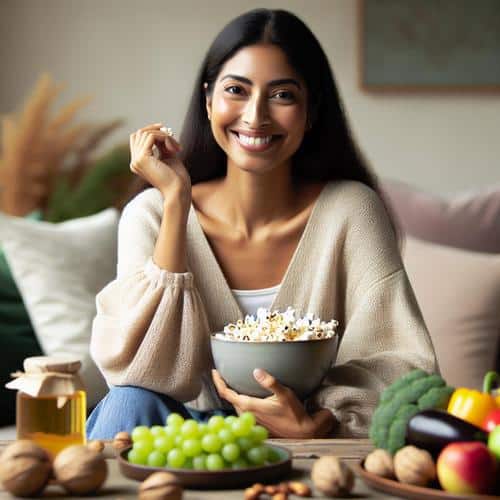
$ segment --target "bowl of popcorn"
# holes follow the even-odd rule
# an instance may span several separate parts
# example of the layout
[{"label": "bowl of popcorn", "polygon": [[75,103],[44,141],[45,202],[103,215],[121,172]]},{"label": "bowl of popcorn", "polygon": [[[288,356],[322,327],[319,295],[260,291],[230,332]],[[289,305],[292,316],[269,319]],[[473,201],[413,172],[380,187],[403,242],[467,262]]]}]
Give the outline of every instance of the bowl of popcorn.
[{"label": "bowl of popcorn", "polygon": [[302,317],[298,317],[295,310],[290,307],[283,312],[260,308],[255,316],[247,316],[242,320],[226,325],[223,331],[211,334],[211,346],[215,367],[229,387],[241,394],[257,397],[266,397],[272,394],[254,380],[253,373],[255,368],[262,368],[272,375],[282,384],[291,388],[300,399],[305,399],[320,385],[328,370],[335,363],[338,347],[337,320],[332,320],[325,322],[309,313]]}]

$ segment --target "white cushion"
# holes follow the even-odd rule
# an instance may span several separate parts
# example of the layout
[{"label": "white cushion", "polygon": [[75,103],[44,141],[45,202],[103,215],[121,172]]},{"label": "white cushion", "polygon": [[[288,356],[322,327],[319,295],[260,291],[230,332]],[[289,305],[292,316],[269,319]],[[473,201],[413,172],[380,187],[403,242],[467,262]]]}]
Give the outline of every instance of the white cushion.
[{"label": "white cushion", "polygon": [[102,376],[90,357],[89,348],[92,322],[96,313],[95,296],[116,274],[118,210],[108,209],[101,213],[56,224],[0,214],[0,242],[28,312],[38,339],[45,354],[49,355],[70,354],[77,355],[82,361],[81,375],[87,387],[88,405],[94,406],[108,390]]}]

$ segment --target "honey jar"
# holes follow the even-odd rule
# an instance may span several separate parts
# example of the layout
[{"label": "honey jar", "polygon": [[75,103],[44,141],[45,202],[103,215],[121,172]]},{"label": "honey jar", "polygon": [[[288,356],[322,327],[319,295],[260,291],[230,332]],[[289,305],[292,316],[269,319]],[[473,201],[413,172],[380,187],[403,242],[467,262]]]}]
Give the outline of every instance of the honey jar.
[{"label": "honey jar", "polygon": [[75,358],[41,356],[27,358],[23,362],[24,371],[12,374],[16,379],[6,384],[7,388],[18,390],[16,402],[16,421],[17,439],[29,439],[39,444],[54,456],[65,447],[76,444],[86,444],[85,428],[86,416],[86,395],[82,381],[78,373],[82,363]]}]

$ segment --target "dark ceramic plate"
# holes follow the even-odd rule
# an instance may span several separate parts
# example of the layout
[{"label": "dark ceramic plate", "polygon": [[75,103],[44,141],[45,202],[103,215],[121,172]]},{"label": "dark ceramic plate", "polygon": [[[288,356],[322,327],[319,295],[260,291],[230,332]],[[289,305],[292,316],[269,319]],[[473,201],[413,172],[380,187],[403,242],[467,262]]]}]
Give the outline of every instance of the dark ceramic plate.
[{"label": "dark ceramic plate", "polygon": [[223,489],[232,489],[239,488],[259,482],[263,483],[270,482],[275,482],[290,473],[292,466],[292,456],[290,451],[285,448],[274,445],[266,445],[277,451],[281,455],[281,460],[269,465],[234,470],[204,471],[164,467],[153,467],[131,464],[126,460],[126,456],[130,448],[121,451],[117,458],[120,469],[123,475],[131,479],[142,481],[154,472],[163,471],[171,472],[176,475],[184,487],[190,488]]},{"label": "dark ceramic plate", "polygon": [[356,474],[362,478],[366,485],[376,490],[402,498],[417,500],[499,500],[500,496],[488,495],[464,495],[449,493],[443,490],[436,488],[431,488],[415,486],[402,483],[395,480],[386,479],[369,472],[364,469],[364,459],[358,464],[354,464],[353,467]]}]

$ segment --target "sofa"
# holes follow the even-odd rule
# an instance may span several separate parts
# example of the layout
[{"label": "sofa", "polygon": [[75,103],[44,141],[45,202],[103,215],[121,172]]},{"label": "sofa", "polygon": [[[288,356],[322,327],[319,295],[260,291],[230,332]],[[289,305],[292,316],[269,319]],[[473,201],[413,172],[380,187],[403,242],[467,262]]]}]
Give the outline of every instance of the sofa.
[{"label": "sofa", "polygon": [[[500,186],[446,197],[437,196],[400,182],[387,179],[381,182],[382,192],[400,230],[404,263],[435,347],[443,376],[449,385],[481,388],[483,375],[488,370],[500,370],[499,342],[500,332]],[[119,214],[118,210],[110,208],[91,215],[56,224],[37,220],[0,215],[0,245],[5,255],[4,267],[8,267],[34,328],[35,341],[40,353],[51,354],[71,353],[83,359],[82,374],[88,389],[88,400],[92,408],[107,391],[106,384],[90,357],[88,350],[92,320],[95,313],[95,295],[105,284],[113,279],[116,268],[116,239]],[[0,429],[0,439],[13,437],[14,429],[12,425]]]}]

